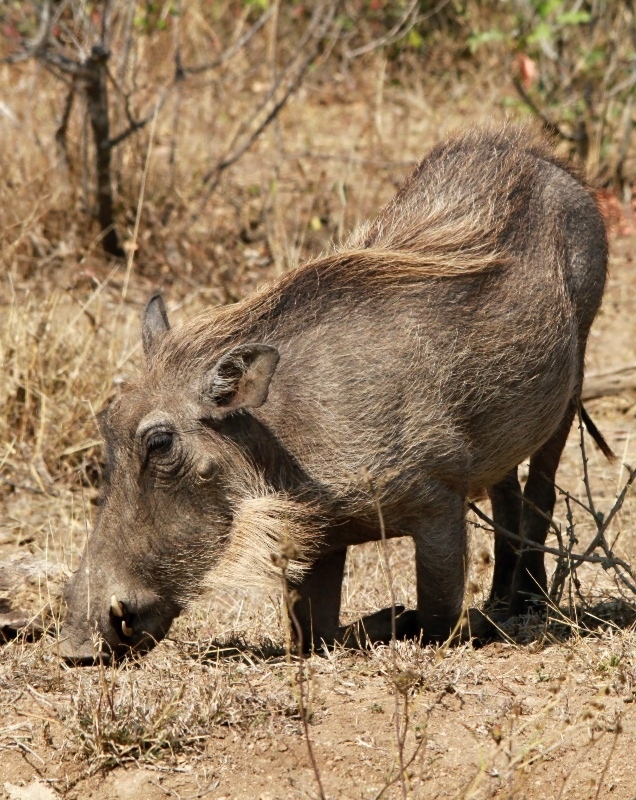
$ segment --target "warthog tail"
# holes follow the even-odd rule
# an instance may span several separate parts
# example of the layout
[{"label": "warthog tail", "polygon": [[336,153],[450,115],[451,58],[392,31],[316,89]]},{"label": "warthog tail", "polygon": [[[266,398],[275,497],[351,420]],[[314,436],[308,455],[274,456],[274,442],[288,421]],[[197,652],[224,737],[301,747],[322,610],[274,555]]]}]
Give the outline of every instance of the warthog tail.
[{"label": "warthog tail", "polygon": [[611,462],[615,461],[617,457],[606,441],[604,437],[595,424],[582,404],[580,405],[581,417],[587,431],[599,448],[605,457]]}]

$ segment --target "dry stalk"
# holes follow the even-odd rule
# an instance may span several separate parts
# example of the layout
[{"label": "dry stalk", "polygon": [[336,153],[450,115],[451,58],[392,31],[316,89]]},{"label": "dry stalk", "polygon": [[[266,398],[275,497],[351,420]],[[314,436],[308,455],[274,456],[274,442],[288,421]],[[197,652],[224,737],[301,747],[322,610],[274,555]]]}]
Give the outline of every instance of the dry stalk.
[{"label": "dry stalk", "polygon": [[608,770],[617,742],[619,734],[622,732],[622,726],[619,720],[617,722],[616,727],[608,755],[597,783],[597,790],[595,794],[595,800],[599,800],[601,788]]},{"label": "dry stalk", "polygon": [[136,249],[147,179],[151,158],[153,144],[155,136],[156,123],[159,111],[160,101],[158,101],[155,108],[147,149],[146,157],[142,177],[137,207],[132,239],[128,245],[127,264],[123,287],[121,297],[121,304],[125,302]]},{"label": "dry stalk", "polygon": [[[320,800],[327,800],[310,736],[308,714],[309,689],[305,671],[305,665],[302,629],[294,610],[294,606],[298,598],[296,592],[289,589],[287,578],[287,569],[289,560],[297,556],[294,546],[289,542],[283,545],[280,554],[273,554],[272,559],[274,565],[280,569],[284,603],[288,613],[287,620],[293,627],[297,648],[298,669],[296,674],[292,674],[292,679],[297,691],[297,699],[308,755],[318,787]],[[288,626],[286,638],[286,647],[288,662],[291,668],[291,638]]]},{"label": "dry stalk", "polygon": [[[396,630],[396,601],[393,577],[388,549],[385,523],[378,491],[372,475],[366,470],[362,476],[372,496],[379,524],[381,539],[381,547],[391,603],[391,640],[390,644],[392,664],[392,678],[395,707],[394,713],[395,729],[395,741],[399,772],[399,779],[402,796],[404,800],[408,797],[408,789],[406,779],[406,769],[404,755],[406,736],[408,732],[409,711],[408,702],[409,686],[400,681],[401,677],[398,666],[398,660]],[[400,703],[401,696],[403,700],[403,719],[401,714]]]}]

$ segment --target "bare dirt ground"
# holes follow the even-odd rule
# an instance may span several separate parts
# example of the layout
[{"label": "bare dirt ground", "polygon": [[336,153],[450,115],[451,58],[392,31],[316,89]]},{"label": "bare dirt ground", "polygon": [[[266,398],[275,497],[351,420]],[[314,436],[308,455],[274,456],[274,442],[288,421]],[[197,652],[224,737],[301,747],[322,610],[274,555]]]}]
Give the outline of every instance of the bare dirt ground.
[{"label": "bare dirt ground", "polygon": [[[596,564],[579,569],[580,593],[572,589],[576,614],[568,622],[568,593],[546,621],[532,617],[512,621],[491,645],[433,648],[405,642],[359,654],[338,650],[299,662],[286,651],[280,587],[214,591],[175,623],[169,638],[140,662],[115,668],[70,669],[57,658],[54,634],[32,642],[18,636],[0,647],[0,796],[10,800],[208,798],[228,800],[321,797],[356,800],[385,797],[535,800],[636,799],[636,644],[634,598]],[[5,278],[0,289],[0,342],[4,377],[0,464],[0,614],[43,615],[55,634],[64,579],[76,565],[92,522],[101,450],[92,418],[139,364],[138,318],[141,305],[158,282],[164,285],[176,321],[210,303],[230,302],[325,246],[385,203],[414,160],[452,128],[502,119],[497,75],[488,69],[472,84],[390,84],[380,63],[370,62],[366,73],[344,74],[338,82],[310,83],[280,118],[279,127],[242,160],[191,235],[159,219],[153,198],[167,178],[160,168],[169,147],[159,125],[155,173],[150,171],[137,259],[133,270],[107,262],[94,248],[76,252],[75,214],[55,165],[40,169],[41,150],[18,152],[8,169],[3,201],[13,214],[11,246],[4,249]],[[590,338],[587,383],[604,389],[586,405],[620,459],[609,465],[587,440],[591,488],[597,508],[607,514],[626,478],[620,462],[636,465],[636,273],[632,257],[636,235],[613,236],[610,278],[604,305]],[[387,605],[390,594],[379,546],[365,545],[351,551],[344,590],[344,613],[349,620]],[[199,110],[220,102],[210,87],[182,103],[183,140],[179,151],[183,172],[199,170],[210,138],[197,123]],[[489,590],[492,536],[474,525],[471,605],[481,603]],[[390,542],[391,570],[397,601],[414,606],[412,550],[409,541]],[[573,429],[558,475],[559,486],[586,503],[578,430]],[[621,557],[636,563],[636,500],[630,495],[609,532]],[[2,72],[3,84],[27,96],[35,77],[28,66],[19,74]],[[574,504],[575,531],[583,547],[594,535],[590,515]],[[25,130],[47,140],[35,107],[23,116]],[[50,251],[51,224],[69,231]],[[554,515],[565,530],[568,509],[561,497]],[[9,183],[36,187],[15,198]],[[7,152],[17,134],[0,128]],[[300,692],[309,724],[305,732],[299,704]]]}]

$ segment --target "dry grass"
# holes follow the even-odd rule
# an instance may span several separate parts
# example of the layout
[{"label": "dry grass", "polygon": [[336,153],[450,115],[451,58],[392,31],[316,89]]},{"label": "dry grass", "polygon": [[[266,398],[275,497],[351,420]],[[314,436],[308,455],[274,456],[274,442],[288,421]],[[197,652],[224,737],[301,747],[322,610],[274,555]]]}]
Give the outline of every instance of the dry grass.
[{"label": "dry grass", "polygon": [[[198,180],[254,99],[258,81],[268,81],[267,60],[242,59],[217,82],[186,84],[180,98],[176,167],[170,161],[175,106],[168,103],[157,122],[135,260],[125,296],[126,267],[104,259],[76,183],[69,182],[51,140],[63,89],[34,65],[0,66],[0,85],[17,123],[0,118],[0,206],[3,210],[0,303],[0,556],[0,596],[33,615],[44,612],[55,631],[64,576],[75,567],[92,522],[102,456],[93,417],[139,365],[138,319],[141,307],[154,285],[164,284],[172,317],[178,321],[209,303],[231,302],[329,244],[384,203],[413,161],[450,128],[501,118],[501,73],[487,72],[455,83],[438,85],[402,71],[398,83],[379,50],[358,66],[333,66],[329,77],[311,75],[277,122],[230,171],[192,228],[182,226],[200,197]],[[529,617],[506,626],[501,641],[478,651],[468,644],[446,649],[403,643],[356,654],[336,650],[302,664],[305,708],[326,797],[523,798],[607,797],[632,798],[631,745],[635,724],[636,651],[629,610],[611,579],[597,567],[583,566],[575,621],[553,608],[548,620]],[[278,593],[216,591],[176,623],[169,638],[139,664],[72,671],[59,663],[54,638],[10,641],[0,651],[0,787],[38,780],[63,797],[148,797],[316,797],[316,779],[307,758],[298,699],[298,664],[285,653],[282,603]],[[590,346],[590,369],[597,371],[636,359],[636,314],[629,248],[618,243],[606,304]],[[380,546],[365,544],[350,553],[343,596],[347,621],[387,605],[391,592]],[[593,402],[589,410],[623,460],[636,465],[633,391]],[[129,140],[117,159],[124,239],[131,234],[148,137]],[[415,601],[412,544],[401,541],[388,543],[394,599],[412,607]],[[608,511],[625,476],[590,450],[590,483],[597,507]],[[480,602],[489,591],[491,536],[475,527],[473,539],[473,601]],[[586,500],[577,433],[567,445],[558,482],[575,497]],[[630,496],[609,533],[621,557],[635,562],[634,501]],[[161,51],[151,36],[140,51],[150,84],[162,73]],[[207,38],[195,30],[199,4],[183,24],[191,58],[205,52]],[[575,508],[576,535],[584,546],[595,533],[589,516]],[[401,756],[395,739],[395,697],[405,733]],[[566,527],[568,512],[561,498],[555,515]],[[80,117],[69,135],[81,147]]]},{"label": "dry grass", "polygon": [[[476,652],[468,645],[443,652],[407,643],[397,645],[397,673],[390,649],[382,646],[369,653],[353,655],[338,651],[309,660],[311,733],[328,796],[338,797],[347,784],[346,772],[359,773],[369,791],[355,796],[393,796],[399,769],[390,724],[393,687],[397,686],[409,718],[404,750],[409,793],[428,798],[427,786],[441,784],[461,798],[489,797],[497,786],[515,798],[556,756],[568,770],[585,752],[591,760],[627,728],[627,746],[634,721],[628,717],[635,690],[634,634],[610,627],[591,638],[572,635],[559,646],[502,644]],[[264,765],[282,781],[287,759],[295,761],[300,785],[311,797],[312,779],[305,764],[301,720],[287,658],[253,646],[263,625],[255,597],[241,635],[252,643],[245,647],[235,636],[222,647],[200,635],[210,616],[200,610],[176,627],[172,638],[140,664],[117,669],[61,670],[50,644],[6,646],[3,656],[3,687],[0,702],[11,711],[0,729],[0,744],[6,755],[25,752],[31,765],[53,780],[62,770],[69,792],[76,783],[81,792],[100,785],[104,769],[139,766],[178,775],[184,764],[199,774],[206,768],[226,782],[236,768],[245,773],[246,786],[257,786]],[[557,776],[563,787],[580,776],[561,768]],[[230,796],[250,797],[249,788]],[[242,597],[243,613],[250,600]],[[336,760],[344,754],[349,764]]]}]

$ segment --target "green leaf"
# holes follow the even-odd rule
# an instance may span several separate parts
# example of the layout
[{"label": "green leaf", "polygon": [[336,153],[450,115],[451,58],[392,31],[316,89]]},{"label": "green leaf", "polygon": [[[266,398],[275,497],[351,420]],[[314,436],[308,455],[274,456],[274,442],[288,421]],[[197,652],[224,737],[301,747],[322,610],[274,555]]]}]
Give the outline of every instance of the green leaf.
[{"label": "green leaf", "polygon": [[585,68],[588,70],[598,65],[605,65],[606,61],[606,53],[604,49],[599,47],[592,50],[585,54],[584,59]]},{"label": "green leaf", "polygon": [[412,28],[408,35],[407,39],[408,45],[414,49],[419,49],[423,45],[424,39],[416,29]]},{"label": "green leaf", "polygon": [[549,41],[552,37],[552,29],[549,23],[545,22],[540,22],[537,26],[529,35],[527,41],[532,44],[537,44],[543,41]]},{"label": "green leaf", "polygon": [[474,34],[468,38],[467,43],[470,52],[474,54],[482,45],[504,41],[506,37],[504,33],[498,29],[491,29],[489,30]]},{"label": "green leaf", "polygon": [[564,4],[564,0],[538,0],[540,1],[534,0],[533,5],[534,5],[539,16],[544,20],[562,8]]},{"label": "green leaf", "polygon": [[561,25],[565,26],[570,25],[577,25],[587,23],[591,20],[591,14],[586,11],[568,11],[558,16],[556,20],[557,25]]}]

